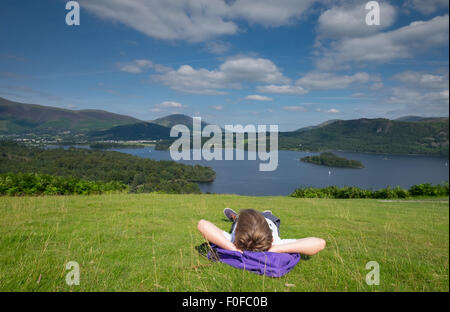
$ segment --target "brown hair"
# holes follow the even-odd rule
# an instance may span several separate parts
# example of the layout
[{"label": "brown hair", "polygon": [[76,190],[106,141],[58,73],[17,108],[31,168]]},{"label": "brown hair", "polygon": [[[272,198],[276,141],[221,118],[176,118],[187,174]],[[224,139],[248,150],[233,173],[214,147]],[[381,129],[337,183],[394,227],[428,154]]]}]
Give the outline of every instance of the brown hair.
[{"label": "brown hair", "polygon": [[251,209],[240,210],[237,220],[234,243],[237,248],[241,250],[254,251],[266,251],[271,248],[273,239],[271,231],[267,222],[262,214]]}]

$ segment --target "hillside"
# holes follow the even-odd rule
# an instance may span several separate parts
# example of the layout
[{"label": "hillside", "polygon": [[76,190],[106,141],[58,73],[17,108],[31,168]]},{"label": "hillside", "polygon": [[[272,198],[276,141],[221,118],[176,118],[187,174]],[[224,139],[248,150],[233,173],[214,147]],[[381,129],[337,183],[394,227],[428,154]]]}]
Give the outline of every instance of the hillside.
[{"label": "hillside", "polygon": [[[189,116],[182,114],[173,114],[167,116],[156,119],[152,121],[150,121],[151,123],[160,125],[166,127],[171,128],[176,125],[184,125],[188,127],[188,128],[192,130],[193,122],[193,118]],[[207,125],[208,125],[206,122],[202,121],[202,128]]]},{"label": "hillside", "polygon": [[[171,128],[177,125],[184,125],[192,130],[193,124],[193,118],[182,114],[173,114],[148,122],[142,122],[114,127],[106,130],[89,132],[89,139],[98,140],[171,140],[170,135]],[[208,124],[202,121],[202,128]]]},{"label": "hillside", "polygon": [[338,119],[334,119],[332,120],[328,120],[317,125],[300,128],[294,131],[295,132],[303,132],[319,128],[321,128],[332,123],[336,121],[338,121]]},{"label": "hillside", "polygon": [[166,139],[170,138],[170,128],[156,124],[148,122],[141,122],[132,124],[118,126],[105,130],[93,131],[88,133],[88,137],[93,140],[121,140],[125,141],[144,140],[155,140]]},{"label": "hillside", "polygon": [[[290,292],[309,291],[449,291],[449,217],[448,200],[408,202],[392,202],[373,200],[300,199],[285,197],[252,197],[224,195],[107,194],[106,195],[78,196],[0,197],[0,291],[155,291],[159,292],[190,291],[206,292],[241,291],[259,292],[264,291]],[[280,233],[282,238],[299,238],[313,236],[325,239],[328,244],[324,250],[308,259],[303,257],[291,272],[280,278],[269,278],[233,268],[225,264],[209,262],[194,249],[205,241],[197,229],[197,222],[201,219],[209,220],[222,229],[229,230],[231,223],[227,222],[222,212],[225,206],[238,210],[251,207],[261,211],[270,210],[282,220]],[[65,282],[66,273],[65,266],[68,261],[76,261],[81,266],[80,285],[70,287]],[[366,275],[371,271],[365,268],[368,261],[376,261],[380,266],[380,285],[366,285]]]},{"label": "hillside", "polygon": [[128,116],[116,114],[101,110],[71,110],[54,107],[31,104],[26,104],[10,101],[0,97],[0,134],[19,134],[24,133],[47,134],[54,134],[63,131],[71,131],[77,133],[82,133],[92,130],[107,129],[115,126],[139,122],[138,119]]},{"label": "hillside", "polygon": [[307,131],[299,132],[286,132],[280,133],[279,140],[280,149],[295,149],[316,151],[331,150],[339,150],[359,152],[378,153],[407,154],[448,155],[449,145],[449,129],[448,118],[441,118],[438,120],[415,122],[410,122],[396,121],[385,119],[368,119],[364,118],[355,120],[339,120],[327,125]]},{"label": "hillside", "polygon": [[430,117],[412,116],[405,116],[403,117],[402,117],[395,119],[396,121],[415,122],[420,122],[437,121],[446,121],[442,119],[446,119],[443,117]]}]

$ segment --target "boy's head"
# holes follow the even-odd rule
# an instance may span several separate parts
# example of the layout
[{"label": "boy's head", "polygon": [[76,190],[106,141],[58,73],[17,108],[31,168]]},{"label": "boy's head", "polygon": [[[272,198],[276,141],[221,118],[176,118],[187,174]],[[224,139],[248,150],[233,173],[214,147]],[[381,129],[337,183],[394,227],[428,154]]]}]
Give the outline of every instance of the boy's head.
[{"label": "boy's head", "polygon": [[271,231],[267,222],[262,214],[251,209],[240,210],[237,220],[234,243],[237,248],[241,250],[254,251],[266,251],[271,248],[273,239]]}]

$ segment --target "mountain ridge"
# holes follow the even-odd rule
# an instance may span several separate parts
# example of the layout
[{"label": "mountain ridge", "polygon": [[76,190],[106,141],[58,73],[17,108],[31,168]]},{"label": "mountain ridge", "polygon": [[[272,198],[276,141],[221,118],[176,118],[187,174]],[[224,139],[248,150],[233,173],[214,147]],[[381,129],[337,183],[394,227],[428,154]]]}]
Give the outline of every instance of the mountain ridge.
[{"label": "mountain ridge", "polygon": [[106,129],[114,126],[139,122],[139,119],[125,115],[116,114],[103,110],[94,109],[72,110],[63,108],[33,104],[28,104],[11,101],[4,98],[0,97],[0,134],[16,134],[30,132],[44,133],[48,132],[52,133],[60,131],[65,131],[86,132],[91,130]]},{"label": "mountain ridge", "polygon": [[[347,120],[328,120],[317,125],[279,133],[279,148],[284,149],[318,151],[341,150],[359,152],[440,155],[448,155],[449,138],[448,117],[433,117],[405,116],[393,120],[382,118],[363,118]],[[39,135],[65,130],[75,130],[75,132],[82,132],[85,140],[130,140],[164,140],[168,142],[175,139],[170,137],[170,130],[174,125],[181,124],[192,130],[192,117],[181,114],[168,115],[149,122],[140,120],[129,116],[116,114],[101,110],[82,110],[76,111],[33,104],[23,104],[0,98],[0,134],[10,133],[15,134],[33,132]],[[202,127],[209,123],[202,122]]]}]

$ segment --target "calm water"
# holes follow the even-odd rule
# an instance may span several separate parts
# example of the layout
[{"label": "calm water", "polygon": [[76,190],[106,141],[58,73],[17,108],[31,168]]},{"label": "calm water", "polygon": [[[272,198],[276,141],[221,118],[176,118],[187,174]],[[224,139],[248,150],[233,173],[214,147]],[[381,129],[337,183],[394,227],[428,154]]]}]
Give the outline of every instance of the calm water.
[{"label": "calm water", "polygon": [[[319,166],[299,161],[300,158],[309,155],[315,155],[315,153],[288,151],[278,151],[278,169],[271,172],[258,172],[259,159],[255,161],[245,160],[179,161],[186,164],[198,164],[212,167],[216,173],[216,180],[211,183],[200,183],[201,192],[221,193],[259,196],[268,195],[289,195],[295,188],[304,186],[322,187],[334,185],[339,186],[356,186],[369,189],[377,189],[389,186],[400,186],[408,189],[412,184],[427,183],[437,184],[449,180],[448,158],[417,156],[399,156],[336,152],[340,156],[361,161],[365,165],[365,169],[330,168],[323,166]],[[166,151],[155,151],[152,146],[139,149],[113,149],[118,151],[156,160],[171,160],[170,153]]]}]

